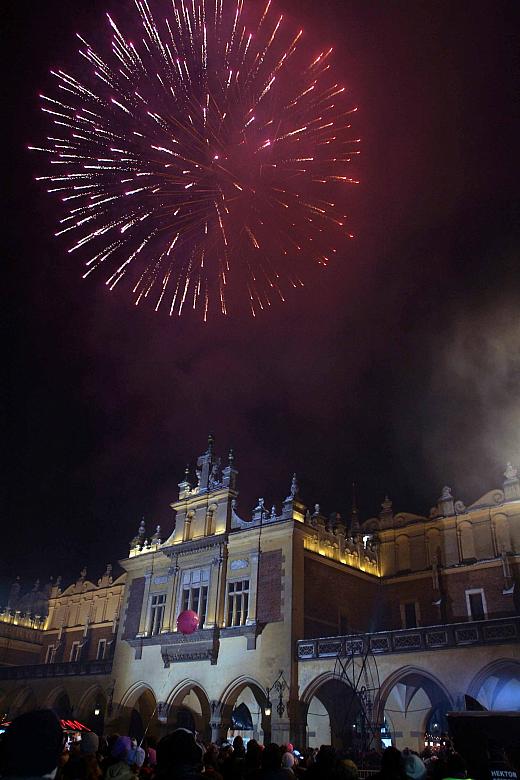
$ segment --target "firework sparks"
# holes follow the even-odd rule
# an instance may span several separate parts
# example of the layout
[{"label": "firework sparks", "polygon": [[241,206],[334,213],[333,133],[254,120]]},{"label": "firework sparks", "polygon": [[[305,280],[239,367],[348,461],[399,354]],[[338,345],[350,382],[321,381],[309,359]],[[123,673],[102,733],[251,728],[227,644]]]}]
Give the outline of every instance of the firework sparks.
[{"label": "firework sparks", "polygon": [[137,305],[145,302],[178,316],[191,307],[206,321],[212,311],[224,314],[245,299],[253,316],[269,307],[275,298],[284,301],[288,290],[302,285],[310,265],[326,266],[342,241],[353,236],[345,213],[346,191],[358,182],[350,169],[359,152],[359,140],[351,134],[351,118],[357,108],[350,103],[346,88],[334,80],[330,64],[331,50],[310,53],[302,31],[294,31],[272,7],[270,0],[254,13],[242,0],[158,0],[152,9],[148,0],[135,0],[136,16],[130,39],[107,14],[111,37],[105,48],[96,49],[80,35],[80,54],[87,64],[80,77],[63,70],[51,71],[59,87],[56,96],[41,95],[42,107],[54,127],[44,143],[30,148],[48,156],[51,173],[36,178],[50,183],[49,192],[58,193],[66,212],[55,235],[73,237],[68,252],[87,252],[85,278],[98,269],[110,289],[127,282]]}]

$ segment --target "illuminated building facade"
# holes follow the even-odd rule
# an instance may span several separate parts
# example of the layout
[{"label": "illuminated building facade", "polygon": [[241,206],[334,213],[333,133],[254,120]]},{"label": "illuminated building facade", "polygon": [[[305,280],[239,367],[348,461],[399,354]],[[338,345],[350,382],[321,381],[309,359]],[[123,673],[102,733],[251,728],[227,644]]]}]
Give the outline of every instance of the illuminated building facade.
[{"label": "illuminated building facade", "polygon": [[[310,510],[301,502],[295,477],[281,506],[269,509],[261,498],[248,520],[237,512],[237,472],[231,452],[224,465],[216,455],[211,437],[206,452],[198,458],[196,483],[191,483],[187,472],[172,507],[176,514],[174,530],[163,540],[159,527],[149,538],[142,523],[122,564],[125,574],[113,582],[85,587],[86,579],[50,600],[49,616],[41,633],[40,664],[0,668],[4,707],[12,715],[26,706],[20,690],[31,690],[32,702],[52,704],[55,691],[66,691],[73,716],[85,718],[84,708],[96,702],[111,729],[141,733],[147,727],[157,735],[177,724],[196,728],[208,739],[224,738],[232,732],[282,742],[290,737],[297,744],[360,744],[369,729],[377,741],[383,736],[401,747],[422,748],[425,740],[439,740],[445,727],[445,713],[476,701],[489,709],[520,710],[520,628],[518,579],[520,574],[520,483],[516,469],[508,465],[503,486],[466,507],[446,487],[428,517],[395,512],[386,498],[378,516],[361,522],[355,506],[347,523],[337,514],[325,518],[317,504]],[[75,673],[59,680],[44,671],[57,663],[52,647],[63,647],[62,665],[78,663],[73,652],[79,652],[83,663],[99,664],[95,654],[104,638],[109,649],[105,662],[90,679]],[[189,608],[199,615],[199,629],[187,636],[177,630],[178,615]]]}]

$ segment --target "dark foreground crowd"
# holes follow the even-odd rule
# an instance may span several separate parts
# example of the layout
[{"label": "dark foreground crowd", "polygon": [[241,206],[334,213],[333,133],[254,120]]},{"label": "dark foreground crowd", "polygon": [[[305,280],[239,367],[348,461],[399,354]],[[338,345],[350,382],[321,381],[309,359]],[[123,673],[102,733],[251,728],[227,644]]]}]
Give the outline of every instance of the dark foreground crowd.
[{"label": "dark foreground crowd", "polygon": [[[108,739],[100,738],[93,732],[84,732],[80,741],[67,746],[61,726],[54,713],[48,710],[39,710],[20,716],[11,723],[0,744],[0,778],[63,780],[365,780],[430,780],[460,779],[468,777],[464,760],[457,753],[447,750],[440,754],[425,754],[421,757],[410,750],[400,751],[390,746],[381,754],[374,752],[365,757],[363,770],[359,771],[355,759],[339,754],[329,745],[300,754],[290,745],[268,744],[264,747],[254,740],[249,740],[246,748],[241,737],[235,737],[232,745],[201,744],[189,730],[179,728],[164,736],[157,744],[151,737],[139,743],[126,736],[112,735]],[[499,756],[497,765],[500,775],[485,772],[490,779],[517,780],[516,772],[504,756]],[[367,771],[367,757],[373,769]]]}]

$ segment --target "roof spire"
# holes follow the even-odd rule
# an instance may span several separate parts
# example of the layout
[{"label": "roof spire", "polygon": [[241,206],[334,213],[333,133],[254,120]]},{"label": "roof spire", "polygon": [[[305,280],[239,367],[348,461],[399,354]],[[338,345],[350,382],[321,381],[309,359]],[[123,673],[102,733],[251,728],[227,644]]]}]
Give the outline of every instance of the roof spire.
[{"label": "roof spire", "polygon": [[213,434],[210,433],[208,436],[208,445],[207,454],[212,456],[213,452],[214,438]]}]

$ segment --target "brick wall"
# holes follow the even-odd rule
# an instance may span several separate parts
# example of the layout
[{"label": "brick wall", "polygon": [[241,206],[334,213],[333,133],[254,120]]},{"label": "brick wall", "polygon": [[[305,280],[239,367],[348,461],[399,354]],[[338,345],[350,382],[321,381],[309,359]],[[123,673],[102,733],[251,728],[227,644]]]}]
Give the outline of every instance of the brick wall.
[{"label": "brick wall", "polygon": [[130,639],[135,637],[139,630],[139,625],[144,595],[145,583],[145,577],[138,577],[131,582],[127,604],[123,634],[122,639]]},{"label": "brick wall", "polygon": [[282,549],[277,550],[262,552],[259,563],[258,599],[257,602],[257,621],[265,623],[278,621],[282,619],[282,590],[283,586],[282,575]]},{"label": "brick wall", "polygon": [[84,641],[83,628],[79,627],[69,632],[65,632],[62,637],[63,644],[60,652],[56,654],[56,661],[69,662],[70,660],[71,651],[73,642],[78,642],[82,643]]},{"label": "brick wall", "polygon": [[47,650],[48,646],[56,643],[56,634],[52,635],[44,634],[43,639],[42,646],[40,652],[39,659],[34,662],[37,663],[45,663],[47,654]]},{"label": "brick wall", "polygon": [[504,594],[504,579],[501,563],[489,568],[471,568],[443,577],[446,584],[447,620],[466,620],[468,616],[465,590],[483,588],[487,607],[487,613],[490,618],[507,616],[516,612],[515,603],[515,594]]},{"label": "brick wall", "polygon": [[420,579],[403,580],[398,582],[387,581],[383,584],[382,593],[382,599],[384,606],[382,613],[383,618],[381,628],[387,630],[403,628],[401,605],[410,602],[418,602],[418,612],[417,616],[419,625],[434,625],[441,622],[441,613],[438,606],[433,605],[434,595],[431,575]]},{"label": "brick wall", "polygon": [[[433,603],[435,597],[430,576],[418,579],[405,579],[395,582],[387,580],[383,584],[384,617],[382,629],[402,628],[401,605],[407,602],[417,602],[419,606],[419,625],[431,625],[442,622],[461,622],[468,619],[466,596],[466,590],[483,588],[489,618],[502,617],[517,613],[518,607],[515,603],[515,594],[504,594],[504,579],[501,563],[497,562],[495,566],[487,568],[477,565],[441,574],[441,583],[443,594],[442,606],[438,606]],[[519,572],[512,567],[513,578],[519,579]]]},{"label": "brick wall", "polygon": [[355,575],[345,569],[341,570],[322,557],[306,554],[304,562],[304,637],[321,636],[331,636],[350,632],[379,630],[381,621],[381,597],[379,579],[368,580]]},{"label": "brick wall", "polygon": [[98,645],[100,639],[105,639],[107,643],[105,654],[105,659],[109,658],[111,650],[111,646],[108,644],[114,637],[112,630],[112,626],[91,627],[89,631],[89,637],[88,646],[86,652],[82,657],[82,660],[96,660],[97,657]]},{"label": "brick wall", "polygon": [[0,645],[0,666],[6,666],[17,665],[15,666],[37,664],[39,660],[40,647],[35,645],[33,650],[26,647],[21,647],[15,642],[4,645]]}]

